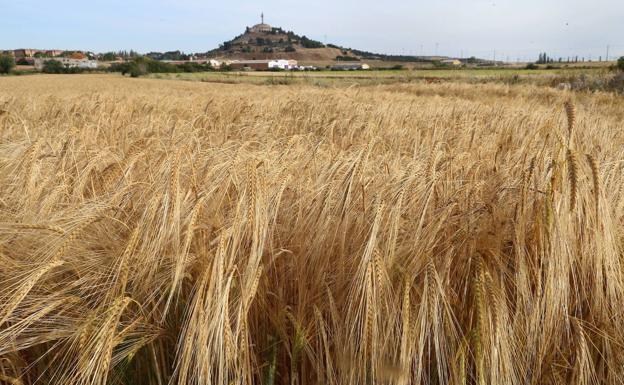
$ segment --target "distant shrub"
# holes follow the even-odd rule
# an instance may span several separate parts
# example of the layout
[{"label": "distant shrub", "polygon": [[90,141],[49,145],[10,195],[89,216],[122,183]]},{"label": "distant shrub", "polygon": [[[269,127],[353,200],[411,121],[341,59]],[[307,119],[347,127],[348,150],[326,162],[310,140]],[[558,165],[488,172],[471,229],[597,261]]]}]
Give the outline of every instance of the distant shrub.
[{"label": "distant shrub", "polygon": [[13,57],[9,55],[0,55],[0,74],[7,74],[11,72],[15,65],[15,61]]},{"label": "distant shrub", "polygon": [[623,56],[619,58],[617,62],[617,68],[622,71],[624,71],[624,56]]},{"label": "distant shrub", "polygon": [[540,68],[534,63],[528,63],[525,67],[525,69],[530,70],[534,70]]},{"label": "distant shrub", "polygon": [[129,69],[129,73],[132,78],[137,78],[148,74],[147,65],[144,63],[139,62],[136,62],[132,63]]},{"label": "distant shrub", "polygon": [[297,50],[291,45],[290,45],[285,48],[285,52],[294,52]]},{"label": "distant shrub", "polygon": [[336,56],[335,60],[340,61],[359,61],[360,59],[356,57],[340,55]]}]

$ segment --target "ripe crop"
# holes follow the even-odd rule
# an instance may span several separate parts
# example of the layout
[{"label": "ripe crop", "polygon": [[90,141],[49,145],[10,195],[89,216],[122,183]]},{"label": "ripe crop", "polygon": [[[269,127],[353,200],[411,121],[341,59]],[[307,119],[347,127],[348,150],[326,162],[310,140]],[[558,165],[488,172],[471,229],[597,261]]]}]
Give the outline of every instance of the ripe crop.
[{"label": "ripe crop", "polygon": [[190,83],[90,75],[70,77],[5,78],[0,84],[0,383],[29,384],[554,384],[619,383],[624,376],[624,280],[622,262],[624,99],[606,94],[575,94],[525,85],[440,83],[395,84],[369,87],[258,86]]}]

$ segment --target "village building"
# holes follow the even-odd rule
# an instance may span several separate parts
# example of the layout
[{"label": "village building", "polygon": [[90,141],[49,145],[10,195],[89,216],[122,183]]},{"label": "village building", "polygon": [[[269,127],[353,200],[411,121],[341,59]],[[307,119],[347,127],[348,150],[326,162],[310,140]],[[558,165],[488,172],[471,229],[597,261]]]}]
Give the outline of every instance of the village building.
[{"label": "village building", "polygon": [[49,61],[54,60],[62,63],[65,68],[98,69],[98,62],[95,60],[90,60],[85,57],[81,58],[76,58],[60,57],[58,58],[34,58],[34,65],[36,70],[42,70],[46,62]]},{"label": "village building", "polygon": [[13,55],[16,59],[24,59],[33,58],[40,55],[40,56],[55,57],[61,56],[65,52],[62,50],[49,50],[27,49],[17,49],[12,51]]},{"label": "village building", "polygon": [[13,51],[16,59],[25,58],[30,58],[34,57],[36,53],[41,53],[42,51],[34,49],[17,49]]}]

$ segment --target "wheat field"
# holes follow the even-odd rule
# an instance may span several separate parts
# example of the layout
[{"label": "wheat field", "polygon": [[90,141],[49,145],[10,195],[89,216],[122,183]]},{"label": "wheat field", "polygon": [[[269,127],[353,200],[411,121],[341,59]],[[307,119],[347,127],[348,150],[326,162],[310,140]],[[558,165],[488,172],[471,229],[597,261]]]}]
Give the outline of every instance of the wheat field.
[{"label": "wheat field", "polygon": [[619,384],[624,382],[624,281],[622,223],[624,216],[624,98],[606,94],[573,93],[527,85],[426,83],[327,88],[308,85],[278,86],[211,84],[126,78],[110,75],[12,77],[0,79],[0,384],[264,384],[398,384]]}]

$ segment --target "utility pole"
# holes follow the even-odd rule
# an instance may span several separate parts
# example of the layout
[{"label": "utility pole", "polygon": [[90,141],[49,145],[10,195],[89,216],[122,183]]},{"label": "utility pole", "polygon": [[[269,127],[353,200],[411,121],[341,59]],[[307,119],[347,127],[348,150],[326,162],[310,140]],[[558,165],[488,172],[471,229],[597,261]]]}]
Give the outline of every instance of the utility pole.
[{"label": "utility pole", "polygon": [[609,51],[610,47],[611,46],[607,45],[606,50],[606,60],[608,63],[609,59]]}]

